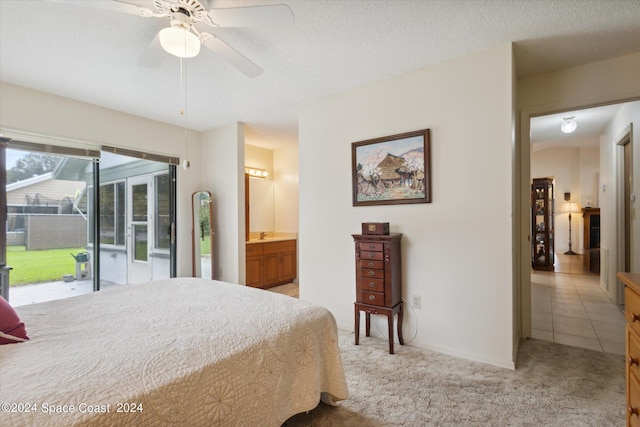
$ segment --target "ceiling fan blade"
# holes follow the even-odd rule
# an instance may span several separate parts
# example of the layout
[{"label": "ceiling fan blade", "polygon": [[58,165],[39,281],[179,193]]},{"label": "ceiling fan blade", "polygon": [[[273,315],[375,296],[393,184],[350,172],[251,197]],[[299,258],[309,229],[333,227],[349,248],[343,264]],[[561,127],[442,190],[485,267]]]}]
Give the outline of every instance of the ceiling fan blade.
[{"label": "ceiling fan blade", "polygon": [[283,4],[281,5],[273,5],[227,8],[213,9],[208,12],[208,16],[211,20],[210,24],[214,26],[225,27],[254,27],[277,26],[289,26],[294,24],[294,16],[289,6]]},{"label": "ceiling fan blade", "polygon": [[160,66],[166,56],[166,52],[162,48],[159,38],[159,31],[138,61],[138,64],[144,67],[151,68],[156,68]]},{"label": "ceiling fan blade", "polygon": [[116,0],[100,0],[84,1],[62,0],[44,0],[46,1],[56,3],[61,3],[72,4],[78,6],[89,7],[97,9],[107,10],[117,12],[130,14],[145,17],[150,17],[156,15],[152,10],[144,7]]},{"label": "ceiling fan blade", "polygon": [[236,68],[248,77],[256,77],[264,71],[260,67],[245,57],[219,38],[208,33],[202,33],[201,38],[206,48],[207,48]]}]

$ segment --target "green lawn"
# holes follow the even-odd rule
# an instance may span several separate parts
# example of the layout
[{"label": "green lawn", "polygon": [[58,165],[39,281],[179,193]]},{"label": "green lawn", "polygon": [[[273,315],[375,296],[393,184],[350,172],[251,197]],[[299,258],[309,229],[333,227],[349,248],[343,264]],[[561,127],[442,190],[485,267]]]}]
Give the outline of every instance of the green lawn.
[{"label": "green lawn", "polygon": [[42,282],[58,281],[62,280],[64,274],[68,274],[75,275],[75,260],[71,254],[77,254],[81,252],[86,252],[84,248],[59,249],[27,251],[24,246],[7,246],[7,265],[13,268],[10,273],[10,286],[17,286]]},{"label": "green lawn", "polygon": [[210,240],[210,235],[209,237],[208,235],[203,238],[199,238],[200,244],[201,255],[206,255],[211,253]]}]

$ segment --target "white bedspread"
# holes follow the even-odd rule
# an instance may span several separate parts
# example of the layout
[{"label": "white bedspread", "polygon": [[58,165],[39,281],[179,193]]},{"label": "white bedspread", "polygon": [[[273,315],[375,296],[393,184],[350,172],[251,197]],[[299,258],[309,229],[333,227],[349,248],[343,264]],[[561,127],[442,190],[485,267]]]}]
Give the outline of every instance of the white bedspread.
[{"label": "white bedspread", "polygon": [[289,416],[315,408],[323,392],[323,401],[334,402],[349,397],[338,345],[335,319],[327,309],[286,296],[224,282],[187,278],[177,278],[117,288],[67,299],[18,307],[17,311],[25,323],[31,340],[25,343],[0,346],[0,424],[46,426],[79,425],[105,426],[126,425],[280,426]]}]

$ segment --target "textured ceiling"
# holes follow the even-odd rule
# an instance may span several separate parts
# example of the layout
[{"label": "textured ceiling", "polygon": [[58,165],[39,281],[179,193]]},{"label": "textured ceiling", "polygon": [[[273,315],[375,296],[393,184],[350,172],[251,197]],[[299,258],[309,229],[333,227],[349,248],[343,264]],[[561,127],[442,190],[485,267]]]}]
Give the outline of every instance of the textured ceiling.
[{"label": "textured ceiling", "polygon": [[[295,26],[286,28],[217,29],[214,33],[265,70],[256,79],[246,77],[208,51],[203,50],[198,57],[186,61],[188,127],[201,131],[236,121],[245,122],[249,143],[275,148],[297,143],[297,110],[305,102],[508,42],[514,42],[518,76],[527,76],[640,51],[640,0],[492,1],[365,1],[328,0],[238,1],[210,1],[210,7],[223,7],[286,3],[295,15]],[[166,18],[145,18],[92,8],[78,0],[79,5],[42,1],[0,0],[0,80],[128,113],[182,126],[180,68],[178,59],[168,55],[160,67],[155,69],[141,67],[136,63],[158,30],[168,24]],[[151,1],[132,1],[136,3],[151,7]]]}]

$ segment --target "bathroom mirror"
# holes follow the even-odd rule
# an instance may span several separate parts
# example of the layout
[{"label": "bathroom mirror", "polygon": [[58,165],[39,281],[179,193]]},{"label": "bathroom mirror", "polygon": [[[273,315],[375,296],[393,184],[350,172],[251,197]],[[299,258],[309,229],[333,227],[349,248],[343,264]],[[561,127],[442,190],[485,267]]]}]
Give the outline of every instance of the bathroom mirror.
[{"label": "bathroom mirror", "polygon": [[199,277],[209,279],[213,279],[214,264],[213,249],[213,231],[212,227],[213,221],[212,196],[210,192],[206,191],[199,191],[192,194],[192,273],[193,277]]},{"label": "bathroom mirror", "polygon": [[251,232],[274,232],[274,184],[272,180],[268,179],[250,177],[249,180],[250,189],[249,194],[249,204],[250,208],[249,213],[250,217],[249,222],[250,226],[249,228]]}]

